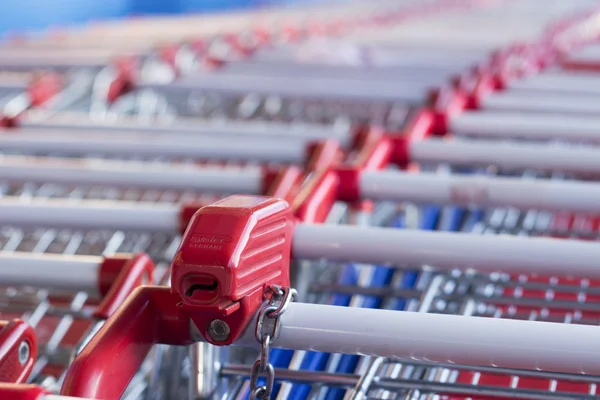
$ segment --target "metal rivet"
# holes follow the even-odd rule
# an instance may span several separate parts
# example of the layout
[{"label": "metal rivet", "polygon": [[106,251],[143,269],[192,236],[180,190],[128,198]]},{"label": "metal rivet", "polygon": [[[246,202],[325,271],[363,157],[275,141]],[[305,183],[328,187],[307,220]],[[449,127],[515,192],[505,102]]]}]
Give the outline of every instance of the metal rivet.
[{"label": "metal rivet", "polygon": [[22,343],[21,341],[18,351],[18,358],[21,365],[23,365],[29,360],[30,356],[30,348],[28,343],[24,341]]},{"label": "metal rivet", "polygon": [[208,332],[212,340],[216,342],[221,342],[227,340],[230,334],[230,328],[226,322],[218,319],[214,319],[216,320],[211,321],[210,326],[209,324]]}]

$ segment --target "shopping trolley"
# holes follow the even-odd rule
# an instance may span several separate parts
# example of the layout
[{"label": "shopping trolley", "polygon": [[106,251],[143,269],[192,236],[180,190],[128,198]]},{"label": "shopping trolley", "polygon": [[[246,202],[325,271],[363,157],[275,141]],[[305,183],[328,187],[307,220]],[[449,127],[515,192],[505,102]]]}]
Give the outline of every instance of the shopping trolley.
[{"label": "shopping trolley", "polygon": [[44,106],[45,114],[68,110],[84,113],[101,113],[122,94],[130,89],[133,81],[141,75],[146,79],[168,81],[174,76],[173,67],[168,56],[168,50],[159,51],[125,50],[98,47],[84,48],[54,47],[50,46],[27,48],[12,46],[0,47],[1,60],[0,69],[10,71],[48,70],[60,73],[66,81],[63,90],[48,104]]},{"label": "shopping trolley", "polygon": [[[355,36],[325,43],[313,40],[299,44],[259,48],[247,58],[226,62],[218,69],[205,73],[189,74],[170,83],[154,83],[140,82],[139,89],[144,92],[150,91],[167,97],[178,115],[206,116],[226,112],[226,116],[240,118],[259,115],[277,119],[308,119],[318,121],[335,119],[341,114],[360,121],[368,120],[395,129],[402,125],[411,105],[419,105],[428,100],[427,91],[437,92],[441,83],[452,77],[456,86],[465,80],[458,72],[465,73],[468,66],[475,68],[497,48],[495,42],[485,43],[486,34],[480,46],[470,47],[462,42],[447,44],[443,35],[436,36],[436,18],[427,17],[413,24],[426,32],[434,32],[429,43],[417,46],[404,42],[395,46],[377,43],[391,36],[389,32],[375,29],[368,39],[358,43]],[[525,6],[506,7],[510,12],[531,11],[533,4],[526,2]],[[542,22],[557,11],[552,9],[548,15],[544,14],[539,18]],[[479,15],[480,6],[464,13]],[[461,17],[454,16],[462,30]],[[409,20],[398,26],[410,25],[414,21]],[[497,12],[508,12],[500,8],[492,8]]]},{"label": "shopping trolley", "polygon": [[[198,37],[198,29],[193,20],[180,22],[171,32],[164,33],[164,29],[156,29],[156,23],[145,24],[138,21],[133,21],[120,27],[111,26],[106,29],[92,27],[77,33],[80,38],[74,39],[68,34],[59,39],[39,42],[28,42],[29,51],[36,49],[61,53],[103,53],[128,48],[136,49],[143,48],[144,43],[163,42],[170,39],[177,40],[178,44],[163,46],[158,52],[159,64],[145,60],[144,66],[139,69],[137,78],[148,84],[170,82],[176,75],[183,76],[203,65],[219,65],[225,61],[243,58],[254,52],[255,49],[282,42],[280,32],[261,29],[247,29],[234,34],[220,32],[216,37],[212,33],[205,38],[189,40],[189,36],[193,34]],[[221,104],[215,106],[213,96],[193,96],[192,104],[180,104],[180,96],[169,96],[167,100],[138,85],[138,90],[125,94],[116,103],[111,104],[116,92],[123,94],[122,85],[117,85],[120,89],[116,91],[109,88],[109,96],[101,95],[100,99],[108,100],[108,104],[100,105],[101,101],[97,99],[93,115],[104,119],[106,113],[114,114],[148,113],[148,107],[156,109],[152,111],[162,118],[171,118],[174,114],[182,116],[214,111],[221,108]],[[418,17],[451,9],[476,6],[476,2],[409,2],[388,12],[388,19],[402,19]],[[314,30],[315,26],[325,27],[329,25],[311,23],[300,29],[306,32],[302,37],[319,36],[332,33],[330,28]],[[353,27],[361,24],[350,23],[353,14],[360,11],[352,9],[344,10],[344,17],[333,25]],[[255,95],[248,93],[248,97],[240,107],[245,115],[248,108],[253,108]],[[83,106],[79,105],[80,101],[67,107],[76,111],[89,110],[88,101],[83,101]],[[153,31],[140,45],[129,36],[136,37],[149,31]],[[52,114],[46,113],[35,113],[35,121],[43,120]],[[132,45],[120,44],[110,47],[117,37]],[[268,109],[277,108],[278,100],[270,99]],[[91,43],[91,49],[81,50],[82,43]],[[375,5],[361,4],[356,9],[371,8]],[[131,81],[131,67],[127,71],[127,82]],[[359,111],[364,105],[355,105],[353,112]],[[161,68],[161,63],[168,64],[168,68]],[[145,106],[146,110],[139,111],[141,106]],[[161,19],[160,24],[169,23]],[[59,109],[66,109],[64,103]],[[319,109],[316,104],[312,109]],[[88,57],[94,59],[93,54]],[[210,110],[203,110],[206,106]]]},{"label": "shopping trolley", "polygon": [[[11,357],[3,362],[3,381],[17,380],[34,382],[53,391],[77,349],[87,341],[109,315],[114,312],[135,287],[152,282],[154,267],[149,257],[143,254],[117,254],[103,257],[30,253],[10,250],[8,242],[18,240],[15,236],[3,239],[2,266],[2,314],[5,319],[20,319],[32,326],[27,331],[22,323],[5,324],[0,334],[2,339],[13,338],[15,334],[27,336],[16,342],[2,342],[3,353]],[[134,384],[129,392],[141,389]]]},{"label": "shopping trolley", "polygon": [[2,118],[1,124],[4,126],[11,126],[14,122],[15,118],[32,107],[44,106],[49,102],[59,93],[62,88],[63,83],[60,75],[48,72],[38,71],[37,73],[31,72],[16,72],[7,70],[2,72],[1,77],[0,88],[2,99],[2,104],[0,105]]},{"label": "shopping trolley", "polygon": [[[411,294],[416,297],[418,297],[419,296],[421,292],[417,290]],[[232,370],[233,370],[236,375],[239,371],[237,372],[235,372],[235,368],[234,367],[231,371],[230,369],[230,374]],[[318,381],[319,380],[315,378],[314,381]],[[405,294],[406,297],[410,296],[407,294]],[[228,368],[224,368],[224,371],[228,370],[226,369]],[[212,286],[210,285],[205,285],[208,286]],[[357,288],[353,288],[351,289],[355,289]],[[363,378],[363,382],[365,381]],[[295,358],[298,359],[299,357]],[[322,359],[321,362],[323,362]],[[368,378],[368,376],[365,377]],[[352,384],[353,383],[349,384],[352,385]],[[452,388],[452,386],[449,387]],[[342,301],[344,300],[339,300]],[[436,305],[437,307],[437,302]],[[396,368],[397,370],[397,365]],[[292,373],[293,375],[293,370]],[[201,240],[200,242],[202,242]],[[426,275],[425,273],[424,275]],[[201,284],[200,286],[202,286]],[[350,368],[349,366],[348,368]],[[422,285],[422,282],[421,283]],[[221,327],[222,329],[222,326]],[[314,361],[314,358],[313,359]],[[247,369],[246,370],[247,372]],[[311,379],[312,381],[312,378]]]},{"label": "shopping trolley", "polygon": [[[467,271],[481,267],[499,271],[515,269],[522,271],[535,264],[542,270],[545,265],[560,265],[559,275],[569,268],[575,273],[594,268],[592,252],[598,251],[592,242],[551,239],[487,237],[478,235],[446,234],[450,242],[426,243],[444,253],[403,251],[398,242],[428,248],[423,242],[400,230],[381,228],[371,242],[365,228],[353,227],[294,224],[289,207],[284,201],[248,196],[235,196],[205,208],[196,215],[188,230],[173,264],[172,289],[155,287],[140,289],[116,315],[104,326],[72,365],[63,388],[63,394],[95,398],[117,398],[152,343],[185,344],[200,340],[222,345],[232,343],[257,347],[257,339],[265,346],[387,358],[364,360],[369,365],[364,376],[286,371],[281,379],[299,382],[310,381],[343,388],[356,386],[355,395],[367,395],[370,381],[388,359],[399,359],[404,363],[389,370],[393,378],[374,380],[377,389],[395,391],[415,385],[421,392],[475,396],[479,394],[523,396],[534,398],[586,398],[597,370],[593,348],[594,328],[570,324],[548,324],[514,320],[509,321],[463,316],[441,315],[440,305],[449,305],[453,288],[450,283],[459,276],[433,274],[426,291],[407,291],[406,296],[421,297],[420,310],[432,313],[360,309],[290,302],[294,291],[287,288],[290,250],[296,258],[362,261],[390,265],[429,265]],[[455,369],[489,365],[491,374],[523,374],[521,383],[536,386],[538,391],[485,386],[481,389],[472,383],[430,382],[441,377],[423,377],[423,382],[397,377],[403,369],[405,374],[434,367],[447,368],[449,364]],[[486,247],[478,261],[458,257],[453,245],[472,241]],[[486,310],[475,303],[480,299],[494,304],[494,297],[473,297],[466,295],[457,298],[472,303],[464,313]],[[542,391],[542,379],[564,379],[553,394],[550,386]],[[228,374],[250,373],[250,367],[224,366]],[[264,358],[254,365],[255,372],[272,371]],[[104,368],[115,350],[122,355],[119,364]],[[547,264],[523,256],[519,248],[543,257]],[[85,382],[88,374],[106,379],[106,385]],[[266,304],[262,303],[264,287],[273,294]],[[238,263],[230,263],[231,257],[239,252],[243,255]],[[215,231],[214,219],[228,220]],[[139,346],[121,346],[126,338]],[[575,340],[558,342],[562,334]],[[365,329],[364,321],[370,321],[374,329]],[[366,296],[382,293],[365,291]],[[504,261],[496,255],[508,256]],[[253,274],[244,274],[249,267]]]},{"label": "shopping trolley", "polygon": [[[2,179],[7,185],[3,198],[7,219],[2,220],[2,224],[8,227],[6,235],[15,242],[16,249],[22,251],[79,251],[78,244],[86,238],[95,241],[92,248],[85,251],[93,254],[135,249],[147,251],[157,263],[157,282],[169,283],[163,279],[165,261],[170,261],[186,221],[201,206],[225,194],[240,191],[274,195],[293,200],[298,189],[310,184],[312,177],[304,174],[312,171],[316,174],[336,159],[340,149],[333,140],[314,145],[300,142],[307,157],[295,161],[306,161],[306,171],[294,166],[279,168],[272,162],[273,158],[263,154],[258,160],[272,163],[266,167],[258,165],[243,165],[243,161],[254,158],[260,149],[252,149],[258,142],[246,141],[246,150],[239,148],[236,155],[222,153],[225,165],[215,165],[215,154],[205,148],[204,153],[191,152],[194,166],[178,163],[142,162],[21,156],[3,156],[7,173]],[[78,133],[81,155],[90,150],[90,137]],[[27,208],[43,219],[37,220],[20,218],[18,209],[32,217]],[[151,156],[169,156],[169,152],[159,148]],[[59,141],[57,147],[69,153],[69,145]],[[169,359],[171,352],[164,348],[157,351],[159,358],[165,352]],[[53,150],[38,143],[45,154]],[[152,382],[161,385],[165,377],[159,377]],[[217,142],[221,144],[231,142],[231,138]],[[311,210],[299,209],[297,213],[307,213]],[[365,147],[357,156],[363,158]],[[18,237],[26,237],[20,244]],[[199,162],[202,153],[206,158]],[[52,214],[58,218],[47,219]],[[281,161],[294,162],[289,158]],[[19,135],[19,129],[12,133]]]},{"label": "shopping trolley", "polygon": [[[448,130],[457,135],[490,139],[507,138],[515,138],[531,140],[566,140],[593,143],[597,142],[594,132],[595,115],[594,100],[597,95],[594,91],[594,84],[598,79],[597,74],[573,71],[565,67],[549,64],[548,68],[537,73],[531,71],[526,77],[504,81],[501,88],[491,83],[492,89],[485,94],[478,97],[476,110],[468,110],[448,118]],[[494,80],[489,79],[488,84]]]},{"label": "shopping trolley", "polygon": [[[159,269],[154,279],[140,261],[130,262],[127,271],[119,274],[118,263],[122,258],[99,257],[91,255],[147,250],[159,262],[172,259],[173,246],[179,243],[180,220],[195,210],[191,205],[173,206],[164,203],[178,200],[163,198],[163,206],[147,202],[118,202],[106,200],[98,203],[75,200],[78,195],[55,186],[53,190],[46,185],[29,188],[21,183],[21,193],[11,201],[17,208],[28,205],[27,196],[36,195],[29,205],[44,213],[38,206],[52,208],[51,213],[62,213],[63,217],[53,221],[44,220],[28,222],[20,218],[2,221],[3,251],[0,255],[6,267],[0,281],[9,287],[3,296],[7,315],[20,315],[38,329],[38,336],[46,349],[37,365],[41,371],[36,372],[36,382],[41,383],[51,391],[62,376],[62,367],[68,364],[72,354],[80,348],[79,343],[101,324],[102,319],[114,311],[115,305],[129,294],[133,286],[142,282],[165,282]],[[127,393],[134,398],[140,398],[148,389],[148,385],[156,385],[158,379],[151,379],[157,361],[167,349],[157,349]],[[299,174],[291,167],[285,173],[273,176],[273,192],[285,198],[281,190],[296,184]],[[48,298],[47,290],[74,292],[75,288],[79,291],[74,298]],[[96,308],[87,303],[88,296],[94,297],[94,293],[101,293],[104,299]],[[127,185],[130,189],[137,182],[139,188],[145,188],[144,180],[131,177]],[[239,174],[241,178],[251,178],[251,171],[230,171],[229,176]],[[119,224],[108,214],[134,223]],[[110,198],[110,191],[106,189],[95,193]],[[24,293],[11,288],[24,286],[28,288]],[[261,189],[260,170],[258,174],[257,190]],[[41,255],[37,253],[64,253],[65,255]],[[67,198],[41,200],[45,196]],[[134,215],[138,211],[142,211],[141,220]],[[151,218],[140,227],[139,223],[145,218]],[[16,209],[7,213],[17,217]],[[89,318],[98,319],[97,323],[90,322]],[[51,380],[42,380],[51,373]],[[151,262],[147,255],[142,261]],[[154,219],[162,214],[162,221]],[[169,221],[177,225],[169,227]],[[157,187],[156,181],[150,187]],[[11,197],[4,197],[9,203]]]}]

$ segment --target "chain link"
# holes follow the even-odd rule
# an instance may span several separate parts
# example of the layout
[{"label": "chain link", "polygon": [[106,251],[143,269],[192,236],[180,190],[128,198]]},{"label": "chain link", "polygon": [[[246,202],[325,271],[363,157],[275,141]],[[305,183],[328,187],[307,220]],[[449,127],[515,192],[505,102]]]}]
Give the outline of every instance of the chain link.
[{"label": "chain link", "polygon": [[[275,285],[271,285],[265,292],[265,297],[269,299],[268,303],[260,310],[257,321],[255,332],[256,339],[261,345],[260,357],[254,364],[251,371],[250,382],[250,400],[266,400],[270,398],[274,383],[275,377],[275,371],[269,359],[271,344],[279,337],[280,318],[284,313],[289,305],[296,297],[297,291],[291,288],[285,288]],[[266,380],[265,385],[258,386],[258,380],[260,376],[264,376]]]}]

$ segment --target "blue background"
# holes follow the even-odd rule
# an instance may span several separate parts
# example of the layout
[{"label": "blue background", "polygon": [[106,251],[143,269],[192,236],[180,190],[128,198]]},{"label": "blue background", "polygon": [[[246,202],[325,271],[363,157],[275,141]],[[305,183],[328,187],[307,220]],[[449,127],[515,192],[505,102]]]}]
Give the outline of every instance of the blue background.
[{"label": "blue background", "polygon": [[83,23],[94,20],[116,19],[129,16],[140,15],[151,15],[193,13],[221,11],[229,9],[242,9],[250,7],[260,7],[277,4],[306,3],[315,1],[307,0],[4,0],[0,2],[2,9],[0,16],[0,34],[32,32],[42,31],[49,28]]}]

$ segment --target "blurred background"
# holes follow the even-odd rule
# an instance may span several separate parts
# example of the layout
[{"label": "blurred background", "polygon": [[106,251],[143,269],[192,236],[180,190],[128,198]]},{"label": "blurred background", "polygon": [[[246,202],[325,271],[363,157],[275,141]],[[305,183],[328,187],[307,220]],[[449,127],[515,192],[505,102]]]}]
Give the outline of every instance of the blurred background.
[{"label": "blurred background", "polygon": [[174,15],[188,13],[208,13],[217,11],[236,10],[274,6],[288,6],[298,4],[316,3],[316,0],[168,0],[87,0],[83,1],[71,0],[54,0],[50,1],[40,0],[4,0],[2,16],[0,20],[0,33],[4,34],[19,33],[26,31],[42,31],[62,26],[66,24],[73,25],[82,24],[90,21],[149,15]]}]

